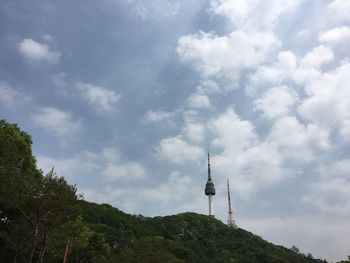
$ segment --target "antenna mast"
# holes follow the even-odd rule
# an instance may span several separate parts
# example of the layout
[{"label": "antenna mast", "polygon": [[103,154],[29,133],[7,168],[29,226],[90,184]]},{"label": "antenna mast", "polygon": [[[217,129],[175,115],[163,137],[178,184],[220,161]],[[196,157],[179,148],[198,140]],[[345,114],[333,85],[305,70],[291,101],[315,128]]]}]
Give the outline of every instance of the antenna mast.
[{"label": "antenna mast", "polygon": [[233,228],[234,229],[238,228],[233,218],[233,214],[231,206],[231,199],[229,185],[229,181],[227,178],[227,183],[228,199],[228,217],[227,224],[229,228]]}]

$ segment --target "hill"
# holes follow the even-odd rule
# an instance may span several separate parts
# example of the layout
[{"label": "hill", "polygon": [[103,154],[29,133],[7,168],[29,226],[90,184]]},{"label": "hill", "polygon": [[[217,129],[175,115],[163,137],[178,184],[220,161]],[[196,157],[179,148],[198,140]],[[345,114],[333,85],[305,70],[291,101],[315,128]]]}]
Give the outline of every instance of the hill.
[{"label": "hill", "polygon": [[183,213],[175,215],[162,217],[158,216],[152,218],[127,214],[107,204],[100,205],[83,201],[81,201],[82,217],[95,232],[102,234],[113,249],[111,255],[112,262],[199,262],[203,263],[208,262],[293,262],[297,263],[310,262],[326,262],[296,252],[281,246],[276,246],[249,232],[242,229],[230,229],[220,221],[211,217],[194,213]]}]

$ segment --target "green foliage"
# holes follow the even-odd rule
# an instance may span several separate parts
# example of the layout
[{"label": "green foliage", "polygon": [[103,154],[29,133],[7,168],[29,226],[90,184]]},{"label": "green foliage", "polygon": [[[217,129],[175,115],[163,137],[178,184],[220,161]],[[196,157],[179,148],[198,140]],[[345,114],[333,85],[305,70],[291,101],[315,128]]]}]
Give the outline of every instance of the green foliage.
[{"label": "green foliage", "polygon": [[36,161],[32,154],[31,147],[32,142],[30,136],[26,133],[20,130],[18,126],[14,124],[10,124],[3,120],[0,120],[0,236],[1,252],[2,258],[8,259],[14,257],[19,261],[24,258],[28,243],[28,238],[31,234],[30,227],[28,227],[28,220],[25,214],[24,210],[29,210],[28,203],[35,194],[41,174],[36,168]]},{"label": "green foliage", "polygon": [[82,214],[84,219],[94,231],[104,234],[113,249],[111,255],[111,262],[231,262],[288,262],[292,263],[325,262],[280,246],[276,246],[265,241],[260,237],[241,229],[233,230],[214,218],[193,213],[184,213],[172,216],[150,218],[128,215],[106,204],[99,205],[82,201]]},{"label": "green foliage", "polygon": [[90,230],[92,234],[87,241],[86,245],[82,246],[81,244],[77,243],[72,247],[72,251],[69,257],[69,262],[73,262],[73,263],[77,262],[92,263],[99,262],[103,263],[107,262],[110,255],[110,247],[108,243],[107,243],[103,234],[97,233]]},{"label": "green foliage", "polygon": [[[17,125],[8,123],[4,120],[0,120],[0,196],[1,214],[2,218],[1,223],[10,223],[12,218],[16,213],[14,210],[19,206],[25,205],[26,201],[29,197],[33,196],[36,189],[36,185],[40,177],[40,173],[36,168],[36,161],[32,154],[31,147],[32,142],[30,136],[26,133],[20,130]],[[2,224],[2,227],[6,227],[6,224]]]}]

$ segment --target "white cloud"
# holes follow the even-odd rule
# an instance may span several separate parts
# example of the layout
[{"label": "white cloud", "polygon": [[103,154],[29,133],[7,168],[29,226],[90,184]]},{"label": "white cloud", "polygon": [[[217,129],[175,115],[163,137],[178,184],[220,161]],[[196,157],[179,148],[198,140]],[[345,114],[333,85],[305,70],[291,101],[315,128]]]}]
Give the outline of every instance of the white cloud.
[{"label": "white cloud", "polygon": [[346,142],[350,142],[350,119],[345,119],[347,120],[343,120],[341,126],[340,130],[340,134],[344,140]]},{"label": "white cloud", "polygon": [[304,201],[314,207],[316,207],[322,211],[330,214],[334,213],[339,214],[350,213],[350,183],[347,179],[334,177],[332,178],[324,179],[313,183],[310,187],[308,194],[304,197]]},{"label": "white cloud", "polygon": [[303,68],[299,67],[294,73],[292,77],[292,80],[297,84],[302,86],[307,85],[307,84],[315,79],[317,79],[321,74],[321,72],[317,69],[310,67],[309,68],[307,67]]},{"label": "white cloud", "polygon": [[0,102],[2,105],[6,105],[10,106],[13,105],[18,102],[18,99],[20,95],[19,92],[18,92],[12,88],[6,83],[4,82],[0,82]]},{"label": "white cloud", "polygon": [[[180,2],[177,0],[152,0],[148,1],[136,0],[129,0],[125,1],[123,0],[120,2],[124,3],[128,3],[133,9],[134,14],[139,18],[143,20],[152,19],[157,19],[171,17],[175,16],[178,14],[180,7]],[[116,0],[119,1],[121,0]]]},{"label": "white cloud", "polygon": [[[196,88],[197,91],[200,91],[206,94],[211,94],[220,93],[221,90],[222,92],[222,87],[219,87],[218,83],[212,80],[208,79],[205,79],[201,81],[200,86],[199,84]],[[229,89],[230,91],[230,88]]]},{"label": "white cloud", "polygon": [[297,67],[297,60],[293,52],[289,51],[283,51],[279,52],[277,61],[270,66],[260,66],[254,73],[249,76],[247,85],[246,90],[249,95],[253,95],[258,88],[261,88],[261,86],[267,86],[279,84],[283,82],[287,78],[291,76],[295,71]]},{"label": "white cloud", "polygon": [[305,161],[307,162],[313,160],[317,157],[317,154],[330,148],[329,135],[328,129],[324,129],[313,124],[302,125],[295,117],[283,117],[275,122],[267,139],[268,142],[277,146],[281,155],[285,158],[291,158],[300,161],[300,164]]},{"label": "white cloud", "polygon": [[350,120],[350,91],[345,83],[349,83],[350,79],[350,63],[343,64],[334,70],[323,74],[304,88],[307,96],[303,101],[298,109],[298,111],[302,117],[319,125],[325,127],[331,127],[334,129],[341,128],[345,132],[348,125],[348,120]]},{"label": "white cloud", "polygon": [[67,178],[72,183],[79,183],[79,187],[84,187],[86,180],[92,180],[98,178],[98,185],[108,182],[108,184],[116,182],[119,183],[123,183],[135,180],[143,179],[146,175],[146,171],[143,165],[134,161],[126,161],[122,159],[120,154],[115,148],[105,147],[99,152],[82,151],[68,158],[63,158],[61,159],[47,156],[39,155],[38,158],[39,167],[45,171],[50,170],[54,166],[58,174]]},{"label": "white cloud", "polygon": [[129,162],[121,164],[108,163],[107,166],[103,172],[103,176],[105,176],[107,181],[118,181],[122,180],[124,181],[138,179],[143,178],[145,175],[145,170],[143,166],[138,163],[134,162]]},{"label": "white cloud", "polygon": [[185,136],[187,138],[191,141],[195,143],[199,143],[203,141],[204,137],[204,126],[202,123],[194,122],[187,122],[185,126],[182,131],[182,132]]},{"label": "white cloud", "polygon": [[140,202],[148,202],[152,204],[156,204],[162,206],[166,206],[178,200],[176,199],[182,199],[180,195],[187,194],[190,190],[192,182],[190,176],[180,174],[178,171],[172,171],[165,182],[155,187],[140,190],[137,196]]},{"label": "white cloud", "polygon": [[317,78],[321,75],[321,67],[325,64],[329,63],[334,59],[334,55],[332,49],[323,45],[321,45],[314,48],[303,56],[303,57],[299,59],[297,67],[291,74],[287,79],[289,78],[299,85],[305,85]]},{"label": "white cloud", "polygon": [[258,136],[254,131],[254,127],[250,122],[240,119],[230,107],[225,113],[212,120],[209,125],[212,129],[214,138],[212,144],[216,147],[220,147],[221,151],[220,153],[212,157],[215,168],[215,176],[232,178],[230,179],[235,182],[232,186],[233,191],[241,198],[249,199],[257,192],[299,172],[297,167],[289,167],[288,163],[292,160],[300,165],[306,162],[314,161],[322,153],[330,148],[329,135],[328,131],[312,124],[304,126],[293,117],[284,117],[278,120],[265,140],[259,140]]},{"label": "white cloud", "polygon": [[303,201],[312,207],[315,208],[324,214],[332,215],[336,214],[339,216],[347,214],[350,214],[350,183],[349,179],[350,167],[350,159],[341,159],[326,163],[322,163],[319,167],[319,174],[318,179],[308,186],[308,191],[303,198]]},{"label": "white cloud", "polygon": [[313,124],[302,125],[298,120],[293,117],[283,117],[277,120],[268,135],[263,139],[255,133],[255,129],[252,123],[248,121],[240,119],[231,107],[226,112],[211,120],[209,124],[213,136],[212,145],[221,150],[219,153],[213,157],[213,163],[215,163],[215,171],[218,176],[231,178],[236,183],[231,187],[240,197],[249,199],[252,195],[265,187],[268,187],[282,180],[295,174],[299,173],[299,168],[291,166],[288,163],[297,163],[301,166],[305,163],[317,160],[320,154],[330,149],[329,131]]},{"label": "white cloud", "polygon": [[303,68],[318,68],[322,66],[322,65],[331,61],[334,59],[334,55],[332,49],[326,46],[322,45],[316,47],[311,51],[305,55],[305,57],[300,60],[300,66]]},{"label": "white cloud", "polygon": [[261,111],[263,116],[268,119],[271,119],[285,115],[289,113],[291,108],[298,100],[298,98],[294,91],[289,89],[285,86],[281,86],[279,87],[275,87],[270,89],[263,94],[262,98],[255,100],[254,103],[255,107],[254,108],[255,111]]},{"label": "white cloud", "polygon": [[253,144],[256,139],[256,135],[254,131],[254,126],[250,122],[245,120],[241,120],[232,108],[228,108],[225,113],[210,121],[209,126],[216,136],[215,137],[212,143],[214,146],[222,148],[225,154],[230,154],[241,150]]},{"label": "white cloud", "polygon": [[200,109],[201,108],[211,108],[211,104],[208,96],[204,94],[198,93],[200,92],[196,92],[192,94],[191,94],[187,101],[189,106],[189,107],[194,108]]},{"label": "white cloud", "polygon": [[[300,0],[273,0],[262,3],[257,0],[250,0],[246,1],[240,0],[211,0],[209,10],[211,14],[225,17],[229,20],[233,27],[231,32],[221,36],[213,32],[199,32],[195,34],[179,37],[177,51],[183,62],[190,64],[199,72],[203,80],[213,79],[226,80],[231,85],[220,85],[221,90],[233,89],[237,87],[238,80],[241,73],[245,70],[253,69],[258,66],[268,61],[269,56],[279,48],[281,43],[274,30],[283,14],[290,12],[298,6]],[[280,63],[275,65],[275,69],[261,68],[260,72],[253,82],[258,82],[261,77],[273,79],[273,81],[282,80],[294,69],[296,62],[293,52],[280,52]],[[250,87],[256,85],[251,82]]]},{"label": "white cloud", "polygon": [[318,45],[298,60],[292,51],[284,51],[279,53],[277,61],[270,66],[264,65],[259,67],[254,73],[249,76],[246,90],[249,95],[255,94],[256,90],[262,86],[277,85],[282,83],[287,80],[292,80],[298,84],[303,85],[315,79],[320,76],[322,66],[334,60],[334,53],[330,47],[323,45]]},{"label": "white cloud", "polygon": [[47,107],[45,108],[40,108],[37,113],[34,113],[31,117],[34,123],[42,128],[52,135],[57,137],[63,144],[75,138],[80,133],[82,126],[82,121],[74,117],[72,113],[63,111],[53,107]]},{"label": "white cloud", "polygon": [[310,37],[310,33],[309,30],[303,29],[299,31],[294,35],[297,37],[301,39]]},{"label": "white cloud", "polygon": [[[63,176],[71,183],[76,184],[80,180],[87,180],[90,174],[94,174],[95,177],[101,169],[101,165],[97,162],[97,158],[96,154],[86,151],[84,151],[68,158],[57,158],[49,156],[39,155],[37,156],[38,164],[39,168],[46,172],[50,171],[55,166],[55,170],[59,176]],[[79,184],[79,187],[83,186],[83,184]]]},{"label": "white cloud", "polygon": [[85,187],[81,189],[85,196],[88,200],[103,203],[107,202],[113,204],[117,204],[117,207],[128,213],[137,213],[141,210],[146,208],[149,216],[153,216],[166,215],[170,213],[183,212],[182,207],[192,203],[193,202],[185,203],[183,201],[183,197],[184,195],[188,196],[193,194],[193,182],[189,176],[184,175],[177,171],[172,171],[161,183],[157,183],[150,186],[143,185],[143,186],[136,185],[123,187],[119,184],[114,186],[110,185],[105,186],[100,192],[93,188]]},{"label": "white cloud", "polygon": [[112,111],[116,103],[120,100],[121,96],[122,95],[113,90],[106,89],[106,88],[85,83],[77,83],[76,85],[76,89],[80,91],[83,98],[98,111],[102,112],[105,111]]},{"label": "white cloud", "polygon": [[254,95],[257,90],[272,85],[277,85],[282,84],[286,81],[291,80],[300,85],[304,85],[319,77],[321,74],[321,67],[334,60],[334,53],[330,47],[323,45],[318,45],[298,60],[294,53],[291,51],[284,51],[279,53],[277,61],[271,65],[263,65],[258,67],[256,71],[248,76],[248,83],[246,87],[246,91],[248,95]]},{"label": "white cloud", "polygon": [[204,78],[215,77],[225,77],[231,79],[237,78],[239,72],[244,69],[253,67],[265,61],[269,53],[279,45],[279,41],[271,31],[249,32],[238,30],[224,36],[219,36],[213,33],[209,33],[201,32],[196,34],[180,37],[178,41],[177,51],[182,61],[193,65]]},{"label": "white cloud", "polygon": [[213,165],[216,177],[223,178],[229,178],[232,183],[231,187],[236,196],[240,197],[240,198],[249,200],[256,192],[277,182],[289,174],[289,170],[283,167],[283,158],[274,146],[273,144],[263,143],[252,145],[250,146],[235,152],[229,150],[228,148],[233,146],[228,145],[226,151],[219,154],[220,155],[213,156]]},{"label": "white cloud", "polygon": [[170,162],[177,164],[182,164],[186,162],[193,162],[198,160],[203,157],[204,153],[203,149],[197,146],[189,144],[185,141],[179,136],[173,137],[162,139],[158,146],[156,150],[157,154],[160,158],[168,160]]},{"label": "white cloud", "polygon": [[175,113],[173,112],[167,112],[160,110],[155,111],[151,110],[149,111],[148,111],[145,117],[147,121],[151,122],[155,122],[170,121],[175,117]]},{"label": "white cloud", "polygon": [[335,176],[340,177],[347,178],[350,173],[350,159],[343,159],[334,163],[328,171],[324,171],[323,174],[324,176],[326,173],[326,176],[335,177]]},{"label": "white cloud", "polygon": [[350,36],[350,28],[347,26],[344,26],[340,27],[334,28],[324,32],[321,32],[318,37],[319,41],[323,43],[332,44],[338,44],[339,42],[349,40]]},{"label": "white cloud", "polygon": [[254,130],[254,126],[249,121],[241,120],[232,108],[228,108],[226,112],[211,120],[209,124],[214,137],[212,141],[213,146],[220,149],[220,153],[212,157],[214,170],[217,177],[225,178],[229,178],[233,181],[232,190],[241,198],[248,199],[260,189],[275,183],[288,173],[288,169],[283,168],[283,158],[277,150],[275,145],[267,143],[259,142],[258,137]]},{"label": "white cloud", "polygon": [[235,28],[261,28],[259,29],[268,28],[272,28],[276,26],[282,14],[290,12],[292,8],[297,6],[300,2],[297,0],[276,0],[266,1],[262,2],[258,0],[213,0],[210,4],[210,11],[217,15],[221,15],[227,18]]},{"label": "white cloud", "polygon": [[350,19],[350,2],[347,0],[334,0],[333,2],[328,5],[328,9],[330,12],[331,17],[337,20],[344,20],[346,21]]},{"label": "white cloud", "polygon": [[98,158],[98,162],[100,163],[103,168],[100,175],[104,176],[104,179],[109,182],[123,182],[135,180],[140,180],[146,176],[146,171],[143,165],[137,162],[131,161],[126,161],[122,160],[121,155],[117,150],[109,147],[104,147],[101,151]]},{"label": "white cloud", "polygon": [[44,61],[52,63],[56,63],[59,62],[60,58],[60,54],[61,53],[52,51],[48,45],[39,43],[40,42],[35,41],[32,39],[23,39],[18,45],[19,52],[27,59],[33,62],[37,62]]}]

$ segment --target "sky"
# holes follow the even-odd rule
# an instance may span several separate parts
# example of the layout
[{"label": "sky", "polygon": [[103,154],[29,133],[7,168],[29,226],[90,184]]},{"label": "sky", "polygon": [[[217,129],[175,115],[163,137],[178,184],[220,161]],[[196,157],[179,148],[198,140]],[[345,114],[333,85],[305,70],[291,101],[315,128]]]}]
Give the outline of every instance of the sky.
[{"label": "sky", "polygon": [[34,153],[41,169],[46,173],[54,166],[57,174],[76,186],[88,201],[110,204],[126,212],[145,216],[166,215],[189,211],[208,214],[208,205],[204,190],[207,177],[206,154],[209,149],[211,155],[212,177],[215,184],[214,211],[218,220],[227,221],[226,177],[230,180],[234,217],[238,226],[259,235],[271,242],[289,247],[296,246],[303,252],[332,261],[344,259],[350,254],[348,239],[350,235],[350,44],[350,0],[160,0],[60,0],[0,0],[0,117],[18,125],[32,136]]}]

